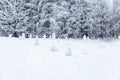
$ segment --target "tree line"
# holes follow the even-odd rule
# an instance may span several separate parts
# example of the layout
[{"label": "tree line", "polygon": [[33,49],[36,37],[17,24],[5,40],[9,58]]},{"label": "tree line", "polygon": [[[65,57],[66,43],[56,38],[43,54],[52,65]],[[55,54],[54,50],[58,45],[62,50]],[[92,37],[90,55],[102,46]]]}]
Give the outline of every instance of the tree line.
[{"label": "tree line", "polygon": [[46,35],[48,37],[53,33],[57,34],[56,35],[56,38],[71,38],[75,39],[79,38],[83,38],[84,35],[90,38],[90,39],[105,38],[118,38],[118,37],[120,33],[120,5],[119,7],[120,1],[118,0],[114,0],[113,2],[113,6],[111,7],[107,4],[106,0],[91,0],[93,1],[85,0],[0,0],[0,35],[3,36],[7,36],[11,33],[13,37],[18,37],[22,35],[22,33],[25,33],[27,38],[30,35],[34,36],[33,37],[37,36],[39,37],[43,37],[43,35]]}]

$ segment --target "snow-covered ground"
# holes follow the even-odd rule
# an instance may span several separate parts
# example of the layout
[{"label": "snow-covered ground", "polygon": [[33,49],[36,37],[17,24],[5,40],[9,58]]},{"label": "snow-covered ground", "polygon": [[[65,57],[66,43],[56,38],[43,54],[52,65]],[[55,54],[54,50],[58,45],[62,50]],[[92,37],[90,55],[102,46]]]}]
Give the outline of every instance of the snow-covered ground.
[{"label": "snow-covered ground", "polygon": [[22,39],[8,38],[4,38],[0,37],[0,80],[120,80],[120,40],[110,41],[89,40],[68,40],[40,39],[38,40],[39,44],[37,43],[36,45],[36,40],[34,39]]}]

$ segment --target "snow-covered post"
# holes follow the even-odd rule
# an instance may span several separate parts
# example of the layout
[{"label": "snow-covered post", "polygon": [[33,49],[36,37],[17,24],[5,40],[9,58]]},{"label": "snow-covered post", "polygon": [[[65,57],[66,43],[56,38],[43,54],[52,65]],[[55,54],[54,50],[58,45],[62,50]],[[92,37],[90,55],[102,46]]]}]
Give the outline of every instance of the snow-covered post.
[{"label": "snow-covered post", "polygon": [[68,40],[68,37],[65,37],[66,40]]},{"label": "snow-covered post", "polygon": [[72,52],[71,47],[69,41],[67,43],[67,47],[65,51],[65,55],[68,56],[72,56]]},{"label": "snow-covered post", "polygon": [[101,39],[97,38],[97,42],[101,41],[99,40]]},{"label": "snow-covered post", "polygon": [[118,39],[120,39],[120,36],[118,36]]},{"label": "snow-covered post", "polygon": [[51,36],[50,34],[49,39],[52,39],[52,35]]},{"label": "snow-covered post", "polygon": [[56,37],[55,33],[52,33],[51,38],[53,39],[52,42],[53,47],[52,45],[51,50],[52,51],[58,52],[59,51],[59,47],[58,43],[59,45],[59,40],[55,40],[56,38]]},{"label": "snow-covered post", "polygon": [[85,34],[83,37],[83,40],[87,40],[87,36]]},{"label": "snow-covered post", "polygon": [[9,34],[9,38],[12,38],[12,34]]},{"label": "snow-covered post", "polygon": [[43,37],[43,39],[46,39],[46,34],[44,34]]},{"label": "snow-covered post", "polygon": [[32,38],[32,34],[30,34],[29,38]]},{"label": "snow-covered post", "polygon": [[38,46],[39,45],[38,36],[36,36],[36,38],[35,45]]},{"label": "snow-covered post", "polygon": [[25,33],[22,33],[22,39],[25,39]]},{"label": "snow-covered post", "polygon": [[51,37],[52,39],[56,39],[56,34],[54,33],[52,33]]}]

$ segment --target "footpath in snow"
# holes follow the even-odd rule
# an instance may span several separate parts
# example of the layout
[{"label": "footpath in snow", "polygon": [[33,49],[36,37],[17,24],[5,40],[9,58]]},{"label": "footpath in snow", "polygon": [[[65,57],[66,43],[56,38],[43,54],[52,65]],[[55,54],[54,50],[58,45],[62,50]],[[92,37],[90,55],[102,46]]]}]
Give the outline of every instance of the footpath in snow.
[{"label": "footpath in snow", "polygon": [[42,39],[38,39],[36,45],[36,39],[24,39],[8,38],[0,37],[0,80],[120,80],[120,40],[109,41],[89,40],[70,40]]}]

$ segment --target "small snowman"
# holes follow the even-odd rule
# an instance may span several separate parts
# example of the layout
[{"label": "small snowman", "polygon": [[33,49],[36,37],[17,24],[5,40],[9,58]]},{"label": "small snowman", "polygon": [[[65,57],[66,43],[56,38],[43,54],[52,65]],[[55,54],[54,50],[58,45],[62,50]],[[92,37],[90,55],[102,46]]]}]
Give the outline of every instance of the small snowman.
[{"label": "small snowman", "polygon": [[57,47],[58,46],[52,46],[51,49],[51,51],[56,52],[58,52],[59,51]]},{"label": "small snowman", "polygon": [[66,45],[67,45],[65,52],[65,55],[68,56],[72,56],[72,50],[69,42],[68,41]]},{"label": "small snowman", "polygon": [[38,36],[36,36],[36,38],[35,45],[38,46],[39,45]]},{"label": "small snowman", "polygon": [[67,48],[66,52],[65,53],[66,56],[72,56],[72,53],[71,48]]}]

